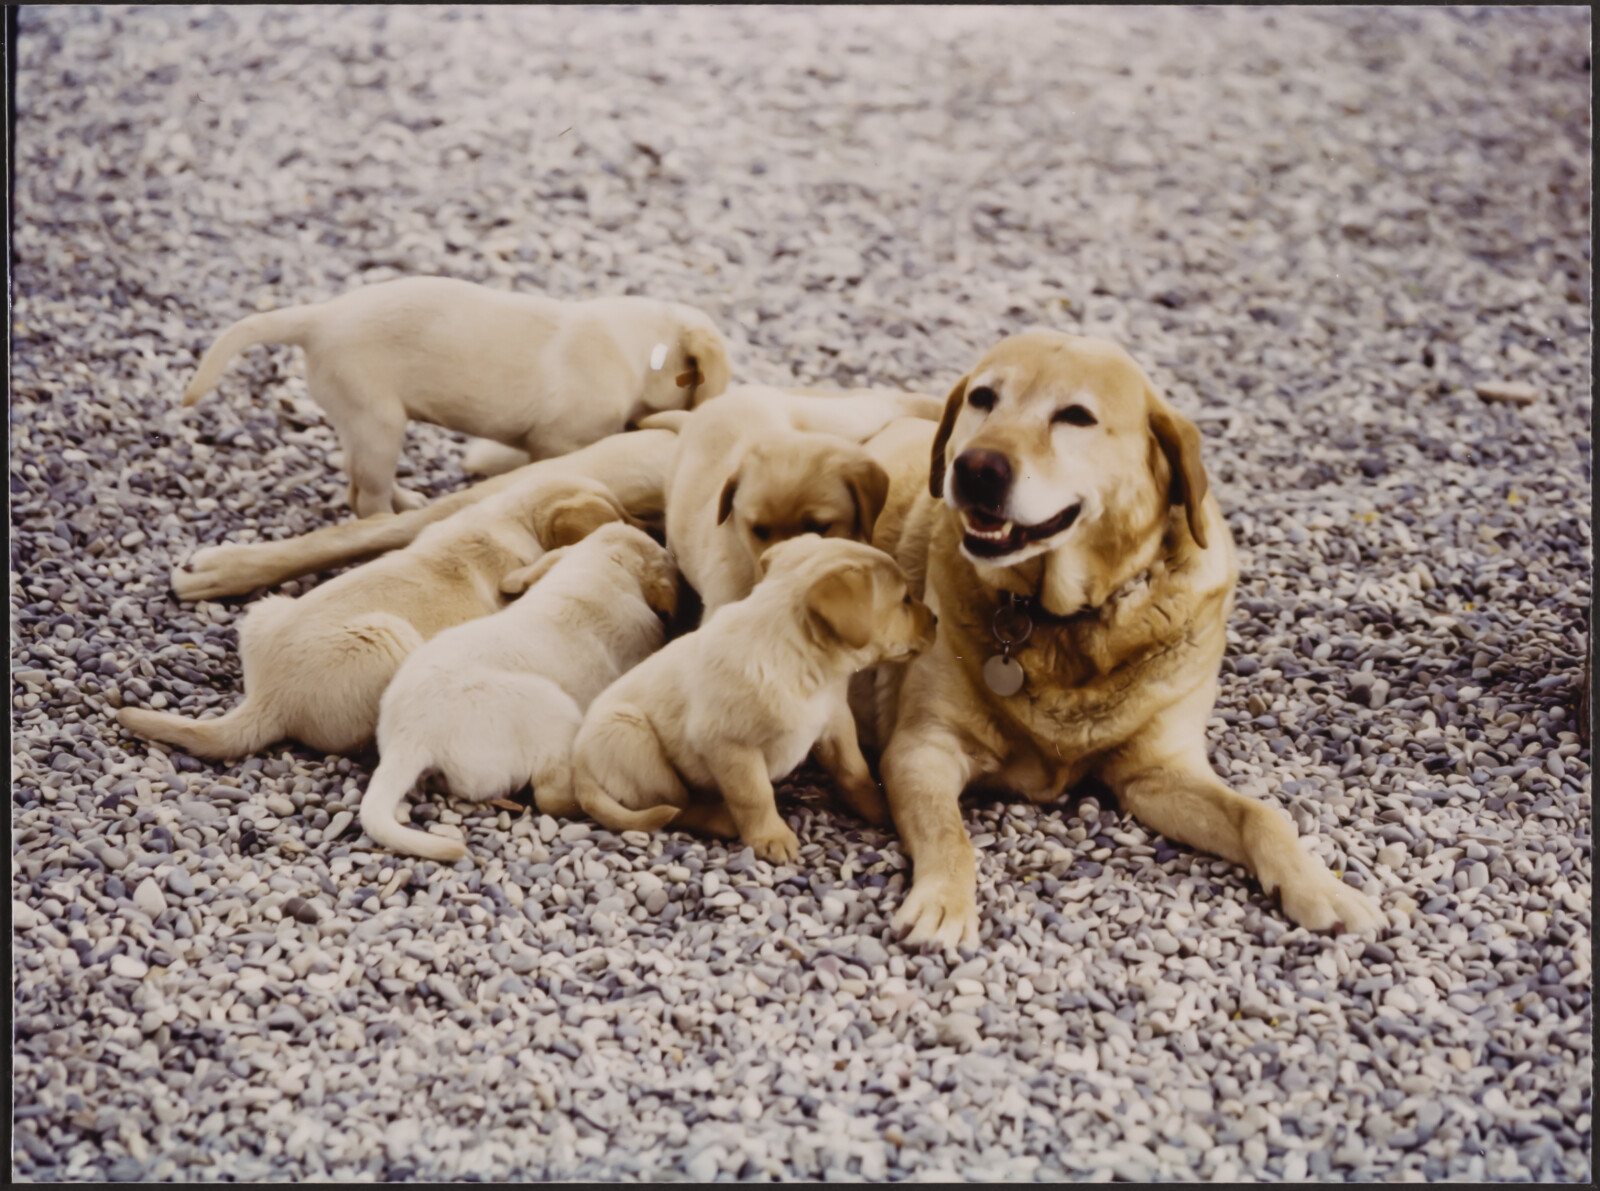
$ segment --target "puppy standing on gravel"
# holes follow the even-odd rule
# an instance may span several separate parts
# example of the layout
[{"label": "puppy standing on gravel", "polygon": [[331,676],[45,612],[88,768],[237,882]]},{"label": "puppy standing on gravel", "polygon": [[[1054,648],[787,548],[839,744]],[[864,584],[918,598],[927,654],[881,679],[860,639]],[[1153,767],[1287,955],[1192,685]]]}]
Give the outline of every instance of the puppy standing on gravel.
[{"label": "puppy standing on gravel", "polygon": [[501,581],[502,592],[528,591],[503,612],[444,631],[409,656],[383,695],[376,733],[382,760],[361,803],[361,823],[368,835],[389,848],[452,864],[466,854],[462,843],[399,825],[394,814],[401,799],[427,770],[440,769],[452,794],[477,802],[515,791],[531,781],[538,807],[547,814],[572,812],[571,748],[587,705],[614,680],[661,647],[677,596],[676,572],[665,549],[641,531],[620,523],[602,526],[578,544],[553,551]]},{"label": "puppy standing on gravel", "polygon": [[422,420],[524,450],[535,461],[569,452],[614,434],[651,412],[691,408],[724,391],[729,377],[725,342],[708,317],[690,306],[635,297],[615,297],[576,302],[499,291],[457,280],[421,276],[368,285],[326,302],[251,315],[228,328],[205,354],[182,402],[190,407],[214,386],[231,358],[252,345],[279,342],[299,345],[306,351],[308,393],[325,411],[343,446],[352,507],[360,518],[415,508],[423,498],[395,486],[395,470],[409,419]]},{"label": "puppy standing on gravel", "polygon": [[374,560],[298,598],[270,597],[250,607],[238,631],[246,698],[237,708],[215,719],[195,720],[160,712],[123,707],[118,720],[129,730],[209,758],[236,758],[288,736],[322,751],[340,753],[361,749],[372,741],[382,694],[407,655],[442,630],[498,611],[506,603],[500,584],[549,550],[576,542],[601,525],[627,517],[623,505],[608,486],[578,473],[579,462],[589,457],[606,464],[625,457],[639,474],[634,482],[661,485],[672,444],[668,434],[647,430],[648,440],[594,445],[571,463],[560,462],[546,481],[522,483],[478,502],[423,530],[407,548]]},{"label": "puppy standing on gravel", "polygon": [[[864,816],[881,822],[885,807],[857,743],[845,696],[852,673],[881,661],[907,661],[932,644],[936,620],[929,608],[912,598],[900,568],[887,555],[862,543],[804,535],[766,550],[759,563],[765,575],[748,597],[719,609],[701,629],[678,639],[622,677],[594,701],[573,745],[574,789],[581,808],[608,828],[653,830],[672,822],[726,837],[738,837],[764,859],[781,864],[798,856],[798,840],[777,812],[772,784],[801,764],[813,745],[846,799]],[[690,790],[721,795],[692,802]]]}]

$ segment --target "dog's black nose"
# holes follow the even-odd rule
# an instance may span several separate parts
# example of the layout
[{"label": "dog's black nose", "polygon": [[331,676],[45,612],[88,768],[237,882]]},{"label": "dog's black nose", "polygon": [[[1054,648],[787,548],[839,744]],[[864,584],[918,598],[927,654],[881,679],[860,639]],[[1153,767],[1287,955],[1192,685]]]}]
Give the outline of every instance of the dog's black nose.
[{"label": "dog's black nose", "polygon": [[1005,506],[1013,476],[1009,459],[1003,453],[985,449],[971,449],[961,453],[954,462],[953,471],[954,493],[960,505],[1000,514]]}]

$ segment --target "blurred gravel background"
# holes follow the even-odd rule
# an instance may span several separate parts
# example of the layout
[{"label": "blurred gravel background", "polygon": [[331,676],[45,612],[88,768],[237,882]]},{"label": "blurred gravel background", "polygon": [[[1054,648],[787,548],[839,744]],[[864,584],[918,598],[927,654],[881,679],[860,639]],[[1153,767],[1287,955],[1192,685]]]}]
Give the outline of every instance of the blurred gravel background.
[{"label": "blurred gravel background", "polygon": [[[1590,19],[1585,9],[1445,10],[28,8],[21,13],[11,400],[15,1177],[27,1179],[941,1177],[1591,1178],[1591,756],[1573,732],[1591,578]],[[463,824],[473,858],[450,870],[374,852],[351,819],[373,761],[287,749],[217,766],[127,738],[110,714],[122,702],[218,710],[237,700],[236,622],[247,601],[179,605],[166,577],[198,544],[293,535],[347,516],[335,448],[291,348],[255,350],[188,416],[175,409],[198,352],[238,316],[406,273],[439,273],[567,297],[636,292],[698,303],[727,331],[742,379],[902,385],[940,393],[1000,334],[1038,324],[1116,336],[1205,431],[1208,466],[1245,558],[1211,744],[1221,773],[1290,810],[1318,854],[1383,901],[1394,929],[1377,943],[1293,930],[1239,870],[1149,836],[1094,793],[1058,809],[975,801],[985,948],[967,963],[903,952],[887,931],[907,867],[892,837],[831,813],[810,779],[790,782],[784,805],[807,847],[800,867],[779,869],[681,834],[643,838],[424,798],[414,816]],[[436,494],[461,486],[459,436],[413,426],[408,482]]]}]

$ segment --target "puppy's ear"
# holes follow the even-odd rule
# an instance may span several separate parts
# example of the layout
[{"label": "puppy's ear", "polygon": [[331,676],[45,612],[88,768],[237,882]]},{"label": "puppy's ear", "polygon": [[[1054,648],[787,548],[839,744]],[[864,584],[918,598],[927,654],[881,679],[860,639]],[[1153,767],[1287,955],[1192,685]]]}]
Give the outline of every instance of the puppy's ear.
[{"label": "puppy's ear", "polygon": [[886,503],[890,484],[887,472],[875,461],[867,457],[852,462],[844,471],[843,478],[852,495],[856,510],[857,536],[861,541],[870,544],[877,519]]},{"label": "puppy's ear", "polygon": [[1169,504],[1184,504],[1191,535],[1201,549],[1207,548],[1203,504],[1209,486],[1208,478],[1200,458],[1201,437],[1195,425],[1176,412],[1151,388],[1148,393],[1150,431],[1170,470]]},{"label": "puppy's ear", "polygon": [[549,551],[574,544],[601,526],[612,522],[629,520],[625,512],[613,497],[609,499],[596,493],[579,493],[553,502],[537,511],[533,520],[533,529],[542,546]]},{"label": "puppy's ear", "polygon": [[688,366],[688,370],[677,379],[681,388],[685,379],[689,379],[693,386],[688,407],[693,409],[723,392],[728,385],[730,374],[725,342],[715,329],[707,327],[691,327],[685,331],[680,341]]},{"label": "puppy's ear", "polygon": [[723,489],[719,499],[717,522],[719,526],[726,522],[731,515],[733,507],[733,502],[740,478],[737,473],[728,480]]},{"label": "puppy's ear", "polygon": [[540,579],[558,562],[567,555],[571,547],[561,547],[549,551],[531,564],[513,571],[502,578],[499,585],[500,592],[507,596],[516,596],[523,593]]},{"label": "puppy's ear", "polygon": [[956,384],[947,397],[932,448],[929,484],[930,494],[936,499],[941,499],[946,465],[945,460],[945,451],[952,433],[954,425],[965,399],[969,376],[964,375]]},{"label": "puppy's ear", "polygon": [[808,613],[822,627],[852,649],[861,649],[872,642],[874,626],[873,576],[861,567],[852,566],[832,571],[817,580],[808,591],[806,602]]},{"label": "puppy's ear", "polygon": [[677,615],[679,600],[679,578],[675,569],[652,568],[652,572],[641,584],[641,590],[649,607],[661,617],[664,622],[671,623]]}]

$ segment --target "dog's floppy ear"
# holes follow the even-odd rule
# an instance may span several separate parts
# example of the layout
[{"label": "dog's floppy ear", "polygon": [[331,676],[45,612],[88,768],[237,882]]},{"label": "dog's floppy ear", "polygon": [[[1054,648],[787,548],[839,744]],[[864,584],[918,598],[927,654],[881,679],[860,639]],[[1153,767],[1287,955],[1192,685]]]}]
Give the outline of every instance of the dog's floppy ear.
[{"label": "dog's floppy ear", "polygon": [[1200,435],[1195,425],[1172,409],[1152,388],[1149,392],[1149,422],[1151,433],[1170,468],[1169,503],[1185,505],[1187,523],[1194,541],[1203,549],[1207,548],[1203,504],[1209,486],[1208,478],[1200,458]]},{"label": "dog's floppy ear", "polygon": [[616,500],[596,493],[581,492],[555,501],[538,510],[533,517],[534,532],[543,547],[548,551],[575,544],[603,525],[618,521],[633,523]]},{"label": "dog's floppy ear", "polygon": [[852,649],[863,648],[872,641],[874,623],[873,576],[860,566],[849,566],[830,571],[815,582],[808,591],[806,599],[807,610],[815,620]]},{"label": "dog's floppy ear", "polygon": [[933,444],[930,465],[929,487],[930,493],[935,499],[941,499],[946,464],[944,456],[954,425],[965,399],[969,376],[965,374],[956,384],[947,397]]},{"label": "dog's floppy ear", "polygon": [[552,567],[569,553],[570,547],[563,546],[549,551],[531,564],[513,571],[502,578],[499,585],[500,592],[507,596],[515,596],[523,593],[545,575]]},{"label": "dog's floppy ear", "polygon": [[887,472],[875,461],[869,458],[861,458],[851,462],[844,471],[843,478],[852,495],[857,515],[857,527],[859,540],[870,544],[877,519],[886,503],[890,484]]},{"label": "dog's floppy ear", "polygon": [[726,522],[731,515],[733,507],[733,502],[739,481],[739,476],[736,472],[725,484],[719,499],[717,522],[719,526]]}]

